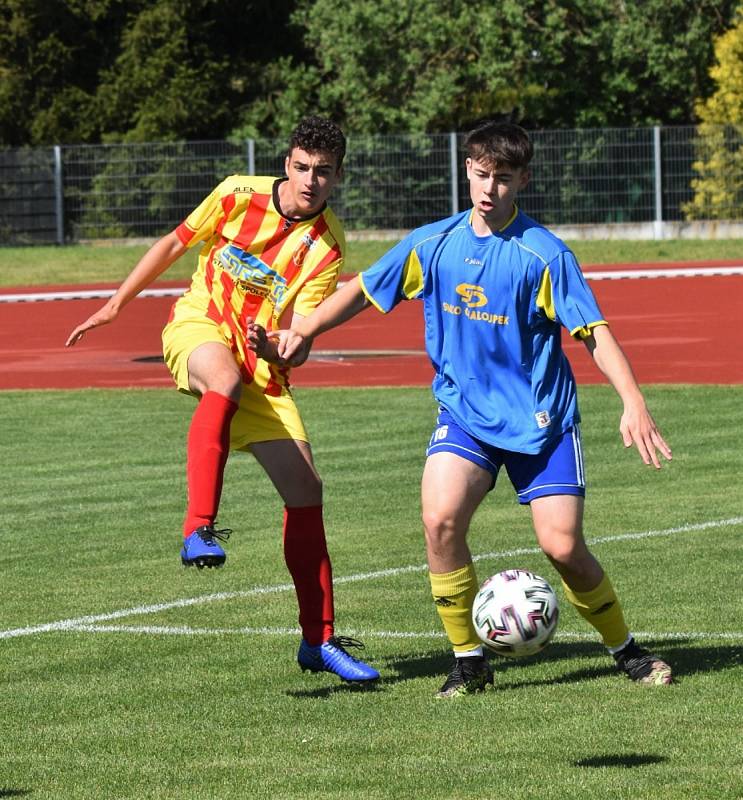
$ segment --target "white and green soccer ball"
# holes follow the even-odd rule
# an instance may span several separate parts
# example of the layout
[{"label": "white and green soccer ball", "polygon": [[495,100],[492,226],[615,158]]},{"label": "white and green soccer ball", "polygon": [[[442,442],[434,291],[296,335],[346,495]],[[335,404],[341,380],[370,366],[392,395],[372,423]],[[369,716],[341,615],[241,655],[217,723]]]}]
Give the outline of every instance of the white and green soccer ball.
[{"label": "white and green soccer ball", "polygon": [[549,643],[557,628],[559,613],[557,598],[553,589],[545,579],[531,572],[520,569],[512,569],[495,574],[483,582],[475,598],[472,611],[473,622],[478,635],[485,647],[502,656],[517,658],[538,653]]}]

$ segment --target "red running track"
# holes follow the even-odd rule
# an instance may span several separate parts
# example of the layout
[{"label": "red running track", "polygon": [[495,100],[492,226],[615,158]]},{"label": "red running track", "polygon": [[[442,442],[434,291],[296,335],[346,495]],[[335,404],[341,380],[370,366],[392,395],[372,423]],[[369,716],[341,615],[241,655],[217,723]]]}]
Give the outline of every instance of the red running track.
[{"label": "red running track", "polygon": [[[592,287],[606,317],[632,363],[640,383],[743,383],[743,275],[711,275],[700,277],[668,277],[592,281]],[[160,333],[175,298],[138,298],[128,306],[115,324],[91,332],[76,347],[67,349],[62,345],[70,331],[103,303],[102,299],[59,300],[40,302],[0,303],[0,389],[82,388],[87,387],[172,387],[171,377],[161,360]],[[293,383],[298,386],[429,385],[433,373],[423,350],[421,302],[409,302],[402,304],[386,317],[370,308],[349,323],[318,338],[312,360],[292,372]],[[566,350],[579,383],[605,382],[581,344],[566,340]],[[45,291],[36,288],[6,290],[4,294]],[[342,359],[327,351],[345,351]]]}]

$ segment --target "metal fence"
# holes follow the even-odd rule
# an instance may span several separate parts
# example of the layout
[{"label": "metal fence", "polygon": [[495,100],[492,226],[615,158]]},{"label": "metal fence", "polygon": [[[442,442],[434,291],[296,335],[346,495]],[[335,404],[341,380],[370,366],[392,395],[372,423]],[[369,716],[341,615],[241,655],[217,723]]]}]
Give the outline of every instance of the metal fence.
[{"label": "metal fence", "polygon": [[[0,150],[0,244],[49,243],[61,244],[83,240],[131,237],[153,238],[172,229],[226,176],[234,173],[276,175],[283,173],[284,140],[251,140],[241,143],[222,141],[170,143],[64,146]],[[533,131],[535,150],[531,182],[520,198],[520,207],[546,225],[603,225],[621,223],[661,223],[694,219],[743,220],[743,134],[732,127],[705,129],[681,127]],[[466,208],[469,203],[461,134],[349,136],[345,179],[335,193],[332,206],[349,231],[406,230]],[[726,192],[708,190],[725,184]],[[725,168],[719,169],[721,149]]]}]

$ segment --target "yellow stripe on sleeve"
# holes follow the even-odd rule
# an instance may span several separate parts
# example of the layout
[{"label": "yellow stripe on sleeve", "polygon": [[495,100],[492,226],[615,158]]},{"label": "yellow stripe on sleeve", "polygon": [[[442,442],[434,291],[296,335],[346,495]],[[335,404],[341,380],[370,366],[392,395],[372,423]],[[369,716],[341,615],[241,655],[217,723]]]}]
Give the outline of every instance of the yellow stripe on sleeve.
[{"label": "yellow stripe on sleeve", "polygon": [[405,297],[409,299],[417,295],[423,289],[423,271],[421,263],[415,250],[413,250],[408,257],[406,261],[403,276],[403,283],[402,290]]},{"label": "yellow stripe on sleeve", "polygon": [[556,317],[551,280],[549,269],[545,267],[542,276],[536,302],[538,308],[543,309],[548,318],[555,322]]}]

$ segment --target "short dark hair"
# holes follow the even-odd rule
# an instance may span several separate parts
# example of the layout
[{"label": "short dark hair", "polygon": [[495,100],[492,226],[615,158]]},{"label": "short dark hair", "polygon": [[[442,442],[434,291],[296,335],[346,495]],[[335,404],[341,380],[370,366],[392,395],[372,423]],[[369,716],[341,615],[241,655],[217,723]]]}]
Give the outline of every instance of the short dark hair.
[{"label": "short dark hair", "polygon": [[310,153],[325,152],[335,156],[337,169],[342,165],[346,150],[346,139],[340,127],[332,120],[316,116],[310,116],[301,120],[292,133],[289,142],[288,156],[296,147]]},{"label": "short dark hair", "polygon": [[465,139],[465,146],[468,157],[474,160],[484,162],[492,167],[496,165],[507,165],[514,168],[527,168],[533,156],[533,147],[527,132],[517,124],[508,122],[487,121],[479,125],[468,134]]}]

